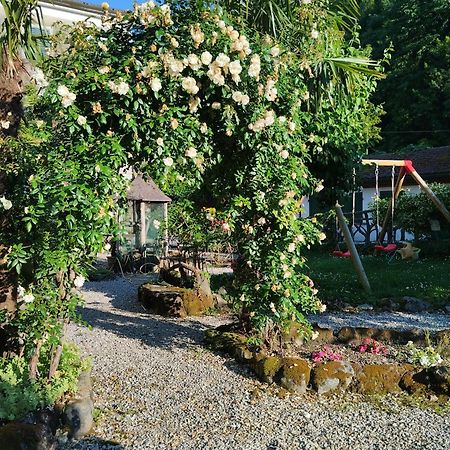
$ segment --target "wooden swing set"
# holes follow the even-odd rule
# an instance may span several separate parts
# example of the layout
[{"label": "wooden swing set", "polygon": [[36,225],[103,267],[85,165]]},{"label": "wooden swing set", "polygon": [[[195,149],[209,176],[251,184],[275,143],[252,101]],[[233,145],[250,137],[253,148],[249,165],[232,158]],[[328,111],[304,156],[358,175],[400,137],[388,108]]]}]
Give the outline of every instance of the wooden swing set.
[{"label": "wooden swing set", "polygon": [[[379,192],[378,179],[379,167],[392,167],[392,194],[386,214],[380,231],[377,237],[378,244],[374,247],[376,251],[389,252],[395,251],[397,247],[394,243],[389,243],[385,246],[383,243],[390,223],[393,223],[395,204],[401,191],[406,175],[410,174],[423,191],[442,214],[446,220],[450,223],[450,213],[445,206],[437,197],[425,181],[416,171],[411,160],[391,160],[369,159],[362,159],[362,165],[375,165],[376,189],[377,201],[379,198]],[[359,281],[367,293],[371,292],[369,281],[363,267],[362,263],[340,205],[336,203],[335,208],[337,215],[338,222],[348,248],[349,255],[343,254],[339,256],[350,256],[358,276]],[[396,166],[400,168],[399,174],[394,184]],[[378,201],[377,204],[377,232],[379,227],[378,222]]]}]

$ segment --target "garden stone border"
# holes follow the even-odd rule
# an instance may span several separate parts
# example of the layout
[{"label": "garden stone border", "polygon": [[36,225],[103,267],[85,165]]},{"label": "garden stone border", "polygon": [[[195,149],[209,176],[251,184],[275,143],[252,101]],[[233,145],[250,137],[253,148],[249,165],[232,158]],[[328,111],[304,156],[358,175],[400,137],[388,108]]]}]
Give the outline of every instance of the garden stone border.
[{"label": "garden stone border", "polygon": [[[446,399],[450,397],[450,367],[444,366],[433,367],[425,369],[404,363],[392,364],[362,364],[345,361],[332,361],[314,364],[302,358],[277,356],[249,350],[245,336],[235,331],[226,331],[223,326],[215,329],[205,331],[205,341],[212,350],[221,351],[248,365],[260,380],[269,384],[276,383],[291,392],[304,395],[309,387],[320,395],[345,391],[363,394],[383,394],[404,392],[411,395],[435,395],[442,396]],[[315,326],[314,328],[319,334],[318,343],[352,343],[368,337],[386,341],[423,343],[425,334],[416,330],[402,331],[363,328],[343,327],[334,333],[331,329]],[[450,334],[450,330],[443,330],[432,335],[435,337]]]}]

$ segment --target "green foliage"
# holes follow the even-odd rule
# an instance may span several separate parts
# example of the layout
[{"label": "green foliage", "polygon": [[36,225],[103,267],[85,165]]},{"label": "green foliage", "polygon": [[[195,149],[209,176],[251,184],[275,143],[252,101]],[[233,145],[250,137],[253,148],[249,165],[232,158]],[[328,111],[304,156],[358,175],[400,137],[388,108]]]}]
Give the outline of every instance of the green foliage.
[{"label": "green foliage", "polygon": [[[399,197],[395,205],[394,216],[394,225],[408,232],[414,233],[416,239],[425,238],[429,238],[432,234],[430,220],[439,220],[442,231],[449,227],[442,215],[427,195],[422,191],[417,194],[408,193],[408,191],[403,191]],[[429,185],[437,197],[442,201],[446,208],[450,209],[450,186],[445,184],[433,183]],[[380,199],[378,202],[378,208],[381,222],[387,211],[389,199]],[[374,201],[370,208],[376,210],[376,204]]]},{"label": "green foliage", "polygon": [[81,361],[78,349],[72,345],[64,345],[59,368],[53,379],[49,383],[43,375],[35,381],[29,381],[27,358],[16,356],[9,358],[0,358],[0,419],[14,420],[23,416],[29,412],[55,403],[63,394],[76,391],[78,377],[82,371],[87,370],[90,366],[90,361],[86,360]]},{"label": "green foliage", "polygon": [[[129,182],[124,175],[129,167],[150,177],[172,196],[192,198],[201,194],[201,207],[214,208],[222,236],[193,224],[204,213],[187,201],[175,205],[170,223],[195,241],[233,242],[240,255],[236,275],[237,300],[253,326],[260,329],[268,322],[280,324],[295,320],[308,326],[304,314],[322,309],[314,284],[306,273],[304,249],[325,238],[315,220],[299,219],[303,197],[323,187],[314,170],[327,170],[338,179],[336,168],[351,167],[376,133],[375,126],[379,110],[368,101],[376,83],[369,73],[361,72],[351,85],[342,90],[333,72],[315,72],[319,54],[328,46],[336,18],[325,13],[325,3],[303,11],[302,22],[306,34],[298,44],[301,55],[268,38],[264,39],[221,11],[200,5],[179,3],[174,6],[136,5],[133,11],[104,16],[102,29],[83,22],[57,36],[44,68],[49,79],[48,87],[28,105],[28,121],[17,140],[10,141],[15,159],[10,172],[13,188],[12,231],[0,230],[0,240],[10,248],[8,263],[18,274],[21,286],[20,311],[14,318],[5,317],[5,326],[17,330],[17,342],[24,342],[24,355],[30,356],[38,339],[46,350],[58,341],[64,321],[76,318],[75,307],[80,300],[75,288],[81,286],[92,258],[101,250],[106,235],[119,235],[118,219]],[[333,55],[359,57],[362,50],[345,44],[344,34],[337,33]],[[310,30],[317,18],[319,38]]]},{"label": "green foliage", "polygon": [[[312,160],[306,163],[314,176],[324,179],[325,190],[317,197],[332,204],[343,194],[351,190],[352,170],[359,162],[362,156],[379,140],[378,125],[382,108],[371,103],[371,98],[375,90],[378,78],[382,77],[380,62],[372,60],[370,56],[370,48],[361,47],[359,40],[359,6],[357,0],[317,0],[310,2],[267,0],[252,2],[237,2],[233,0],[225,0],[222,4],[232,12],[244,18],[248,26],[262,33],[272,35],[297,56],[301,62],[301,66],[308,74],[305,80],[308,86],[308,94],[301,99],[304,108],[314,113],[314,119],[311,123],[311,137],[316,145]],[[321,141],[316,140],[321,135],[327,136]],[[385,59],[382,53],[378,58]]]},{"label": "green foliage", "polygon": [[445,145],[449,143],[450,93],[450,25],[448,19],[450,12],[450,2],[446,0],[407,0],[397,1],[391,0],[377,1],[363,1],[362,28],[361,40],[365,44],[373,46],[375,57],[381,57],[385,49],[392,45],[393,49],[391,63],[386,69],[386,79],[379,83],[376,98],[377,103],[384,104],[386,115],[383,119],[383,142],[379,149],[396,152],[410,145],[423,147]]},{"label": "green foliage", "polygon": [[[168,194],[203,190],[210,206],[216,207],[222,232],[239,245],[245,269],[239,282],[241,302],[254,312],[254,324],[260,325],[269,319],[281,321],[296,315],[303,321],[303,312],[316,309],[314,291],[302,273],[301,246],[319,239],[320,231],[314,223],[296,218],[301,206],[300,198],[313,190],[318,183],[309,173],[305,163],[310,160],[317,146],[325,140],[325,130],[315,130],[313,114],[307,107],[299,108],[299,100],[309,91],[300,61],[271,41],[262,42],[256,35],[249,39],[236,30],[231,19],[202,10],[178,9],[170,16],[170,10],[143,6],[122,17],[106,17],[103,31],[85,24],[77,25],[66,39],[69,50],[48,60],[47,72],[53,80],[35,111],[44,120],[59,118],[53,124],[53,137],[63,144],[54,153],[58,174],[65,168],[82,189],[68,189],[79,210],[65,206],[63,214],[57,198],[52,201],[53,210],[62,216],[63,227],[76,235],[78,243],[62,240],[67,249],[77,246],[85,252],[87,228],[99,233],[92,236],[92,243],[98,242],[110,223],[93,223],[92,218],[108,199],[110,185],[117,193],[124,189],[115,176],[124,165],[149,174]],[[191,230],[193,207],[186,202],[178,210],[183,220],[190,221],[187,231],[196,241],[205,231]],[[124,46],[131,34],[134,45]]]},{"label": "green foliage", "polygon": [[217,214],[215,208],[202,208],[195,202],[186,198],[181,198],[172,202],[168,210],[168,230],[169,236],[174,237],[182,244],[212,251],[223,252],[231,251],[232,245],[229,234],[223,232],[222,226],[226,221],[226,215],[221,218]]},{"label": "green foliage", "polygon": [[368,296],[359,284],[353,265],[349,259],[332,257],[331,255],[317,252],[308,255],[309,275],[315,281],[322,300],[327,303],[346,302],[354,305],[368,303],[382,305],[387,298],[399,299],[406,295],[424,299],[436,307],[442,307],[446,305],[450,294],[450,279],[448,275],[450,271],[450,258],[421,258],[417,261],[412,263],[400,260],[388,264],[388,259],[382,256],[377,257],[362,255],[362,261],[373,291],[372,296]]}]

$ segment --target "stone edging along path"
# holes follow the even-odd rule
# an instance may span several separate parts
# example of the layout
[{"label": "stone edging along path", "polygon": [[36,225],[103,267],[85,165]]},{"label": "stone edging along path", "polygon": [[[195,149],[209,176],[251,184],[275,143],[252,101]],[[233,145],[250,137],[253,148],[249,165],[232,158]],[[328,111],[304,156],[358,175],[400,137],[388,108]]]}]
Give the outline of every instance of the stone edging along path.
[{"label": "stone edging along path", "polygon": [[[223,331],[219,328],[205,331],[205,340],[211,349],[226,352],[241,362],[248,364],[262,381],[269,383],[277,383],[289,391],[304,395],[309,387],[319,394],[347,391],[363,394],[380,394],[405,392],[411,394],[421,395],[434,394],[446,399],[450,396],[450,366],[439,366],[423,369],[407,363],[365,364],[337,361],[322,362],[312,365],[305,359],[297,357],[285,357],[268,355],[263,352],[251,352],[246,343],[246,337],[236,332]],[[319,343],[350,343],[366,337],[403,343],[410,341],[417,343],[423,342],[424,333],[416,330],[401,331],[370,328],[362,328],[344,327],[334,333],[332,329],[314,327],[319,334]],[[435,334],[438,338],[450,334],[450,330],[442,330]]]}]

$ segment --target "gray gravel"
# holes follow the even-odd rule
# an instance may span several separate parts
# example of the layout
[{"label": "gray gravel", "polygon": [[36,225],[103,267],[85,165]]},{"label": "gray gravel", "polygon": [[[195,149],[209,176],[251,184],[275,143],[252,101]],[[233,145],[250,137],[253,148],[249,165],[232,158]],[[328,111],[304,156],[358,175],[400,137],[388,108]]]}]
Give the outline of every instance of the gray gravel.
[{"label": "gray gravel", "polygon": [[[334,312],[308,316],[310,320],[317,323],[322,327],[337,329],[344,326],[382,328],[404,330],[414,328],[432,331],[436,331],[444,329],[450,329],[450,314],[440,314],[424,312],[414,314],[402,312],[360,312],[356,313]],[[450,443],[448,448],[450,449]]]},{"label": "gray gravel", "polygon": [[313,395],[279,398],[276,390],[257,381],[250,373],[230,359],[207,351],[201,344],[203,330],[223,322],[222,318],[207,317],[196,320],[171,320],[148,314],[141,309],[136,300],[136,287],[143,278],[132,278],[130,282],[120,279],[107,282],[89,283],[84,290],[86,305],[83,312],[84,317],[92,326],[91,330],[70,325],[70,338],[78,344],[86,355],[92,355],[94,362],[93,374],[96,406],[99,412],[99,419],[92,437],[63,445],[64,449],[152,449],[206,450],[353,449],[450,449],[450,413],[438,414],[430,410],[402,406],[388,398],[382,401],[383,408],[363,401],[355,395],[342,398],[319,398]]}]

